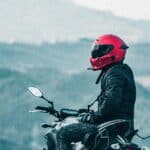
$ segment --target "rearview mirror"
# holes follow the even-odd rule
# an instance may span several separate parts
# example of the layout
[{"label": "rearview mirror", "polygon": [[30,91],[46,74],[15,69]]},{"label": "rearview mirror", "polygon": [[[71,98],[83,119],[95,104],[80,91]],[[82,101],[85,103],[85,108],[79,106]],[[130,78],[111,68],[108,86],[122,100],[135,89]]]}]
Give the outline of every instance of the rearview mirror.
[{"label": "rearview mirror", "polygon": [[43,94],[38,88],[34,87],[28,87],[28,89],[34,96],[38,97],[42,97],[43,95]]}]

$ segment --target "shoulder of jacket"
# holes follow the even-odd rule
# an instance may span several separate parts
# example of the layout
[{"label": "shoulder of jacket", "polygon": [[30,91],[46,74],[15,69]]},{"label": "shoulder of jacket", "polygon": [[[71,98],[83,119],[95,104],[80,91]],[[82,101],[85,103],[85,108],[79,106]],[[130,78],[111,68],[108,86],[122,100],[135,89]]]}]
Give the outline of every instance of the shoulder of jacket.
[{"label": "shoulder of jacket", "polygon": [[116,64],[114,65],[107,70],[106,74],[109,75],[116,75],[120,76],[125,77],[125,78],[133,75],[132,69],[126,64]]},{"label": "shoulder of jacket", "polygon": [[122,73],[126,66],[123,65],[125,64],[116,64],[112,66],[107,70],[107,72],[105,73],[109,74],[110,73],[114,73],[119,74],[117,73]]}]

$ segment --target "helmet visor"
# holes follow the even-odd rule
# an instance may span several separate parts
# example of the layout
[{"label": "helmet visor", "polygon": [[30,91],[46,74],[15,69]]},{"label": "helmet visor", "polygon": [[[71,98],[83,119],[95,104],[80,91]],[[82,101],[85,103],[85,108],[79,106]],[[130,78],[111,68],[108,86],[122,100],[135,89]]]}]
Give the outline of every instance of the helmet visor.
[{"label": "helmet visor", "polygon": [[91,54],[92,58],[96,58],[101,57],[105,55],[111,51],[114,47],[113,45],[95,45],[92,47],[92,51]]}]

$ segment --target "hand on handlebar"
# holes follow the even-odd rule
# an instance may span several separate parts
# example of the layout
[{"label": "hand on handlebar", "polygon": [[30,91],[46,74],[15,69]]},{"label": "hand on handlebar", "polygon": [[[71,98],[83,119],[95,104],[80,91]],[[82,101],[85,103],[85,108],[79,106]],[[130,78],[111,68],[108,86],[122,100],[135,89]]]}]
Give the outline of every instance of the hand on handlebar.
[{"label": "hand on handlebar", "polygon": [[83,113],[85,114],[81,114],[80,117],[81,117],[80,121],[84,123],[92,123],[93,118],[93,114],[91,113]]},{"label": "hand on handlebar", "polygon": [[80,115],[81,117],[80,121],[84,123],[97,124],[101,123],[103,120],[102,116],[100,114],[93,112],[88,112],[90,113],[85,113]]}]

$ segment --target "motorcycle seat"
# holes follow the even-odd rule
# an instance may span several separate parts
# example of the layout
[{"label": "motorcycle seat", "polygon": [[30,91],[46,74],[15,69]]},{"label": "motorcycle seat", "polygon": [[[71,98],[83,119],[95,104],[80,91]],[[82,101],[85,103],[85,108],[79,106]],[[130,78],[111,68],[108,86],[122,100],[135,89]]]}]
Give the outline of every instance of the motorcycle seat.
[{"label": "motorcycle seat", "polygon": [[108,133],[109,135],[109,133],[114,135],[118,134],[119,135],[123,135],[127,132],[130,127],[130,122],[127,120],[121,119],[117,119],[115,120],[109,121],[101,124],[96,127],[98,127],[99,133],[103,131],[107,131]]},{"label": "motorcycle seat", "polygon": [[107,146],[108,140],[109,137],[109,140],[114,138],[111,138],[117,135],[120,135],[121,136],[125,134],[129,128],[129,121],[121,119],[117,119],[115,120],[109,121],[101,124],[97,126],[98,129],[99,130],[92,133],[87,133],[84,137],[82,141],[82,143],[86,146],[84,147],[91,149],[88,147],[93,147],[94,141],[93,141],[95,138],[100,139],[100,142],[105,143]]}]

